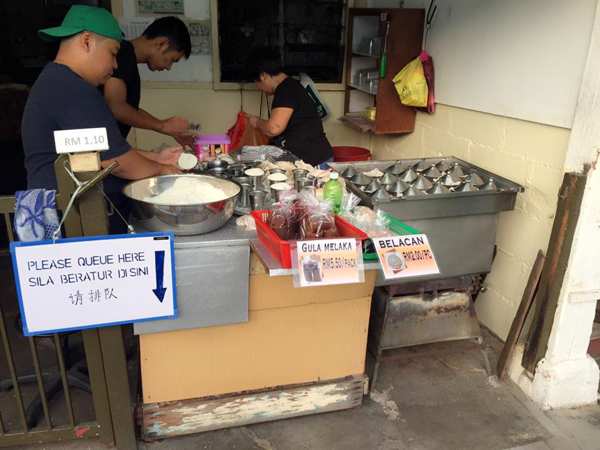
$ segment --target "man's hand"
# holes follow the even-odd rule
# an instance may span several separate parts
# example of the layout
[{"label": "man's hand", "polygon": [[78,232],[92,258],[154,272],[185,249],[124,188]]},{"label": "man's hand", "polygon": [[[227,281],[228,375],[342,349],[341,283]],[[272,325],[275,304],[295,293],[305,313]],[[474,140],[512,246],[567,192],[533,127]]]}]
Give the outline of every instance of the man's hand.
[{"label": "man's hand", "polygon": [[176,140],[177,143],[184,147],[187,146],[191,148],[193,147],[194,140],[194,136],[190,134],[179,134],[171,136]]},{"label": "man's hand", "polygon": [[167,165],[176,166],[179,158],[184,149],[180,146],[173,146],[175,147],[170,147],[162,149],[157,155],[155,161],[161,164]]},{"label": "man's hand", "polygon": [[165,134],[173,136],[182,134],[188,130],[190,125],[188,120],[179,116],[175,116],[164,120],[161,123],[161,127],[160,131]]},{"label": "man's hand", "polygon": [[161,165],[160,170],[160,175],[166,175],[181,174],[182,172],[178,167],[170,165]]}]

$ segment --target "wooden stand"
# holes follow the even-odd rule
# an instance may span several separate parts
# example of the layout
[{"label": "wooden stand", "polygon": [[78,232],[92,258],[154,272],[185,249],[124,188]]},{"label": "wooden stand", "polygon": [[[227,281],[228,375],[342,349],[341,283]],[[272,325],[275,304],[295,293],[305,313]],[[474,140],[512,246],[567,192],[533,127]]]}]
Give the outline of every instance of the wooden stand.
[{"label": "wooden stand", "polygon": [[241,426],[320,413],[349,409],[360,405],[366,388],[367,377],[363,375],[357,375],[321,383],[291,386],[268,390],[256,391],[247,393],[161,403],[145,404],[141,405],[142,435],[143,440],[153,440],[232,427]]},{"label": "wooden stand", "polygon": [[100,152],[86,152],[84,153],[79,153],[69,154],[69,161],[71,169],[74,173],[79,172],[93,172],[101,170]]},{"label": "wooden stand", "polygon": [[[343,123],[361,132],[368,132],[378,134],[389,134],[408,133],[414,130],[416,113],[414,108],[403,105],[400,101],[392,79],[405,65],[418,56],[421,50],[424,18],[424,9],[402,9],[351,8],[349,13],[346,55],[347,66],[346,71],[344,116],[340,118]],[[358,70],[371,70],[379,72],[381,61],[380,51],[375,49],[371,52],[363,46],[367,39],[381,39],[381,48],[385,39],[388,20],[390,26],[387,35],[387,69],[384,77],[379,80],[377,88],[364,83],[359,85],[357,78]],[[366,108],[376,106],[375,120],[368,120],[364,115]]]}]

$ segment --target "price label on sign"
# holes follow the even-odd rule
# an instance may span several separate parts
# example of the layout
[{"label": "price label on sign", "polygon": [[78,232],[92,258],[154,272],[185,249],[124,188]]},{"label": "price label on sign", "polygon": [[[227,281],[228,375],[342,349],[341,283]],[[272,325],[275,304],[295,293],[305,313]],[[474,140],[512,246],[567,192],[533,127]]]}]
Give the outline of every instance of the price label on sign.
[{"label": "price label on sign", "polygon": [[86,129],[62,130],[54,131],[54,135],[56,151],[58,154],[71,153],[90,152],[108,150],[108,141],[106,128],[88,128]]},{"label": "price label on sign", "polygon": [[295,282],[296,286],[303,287],[358,283],[364,281],[364,272],[362,254],[358,249],[356,239],[346,239],[315,240],[307,241],[297,241],[295,264],[297,271]]},{"label": "price label on sign", "polygon": [[440,273],[439,269],[430,245],[427,236],[423,234],[372,238],[374,244],[386,279],[393,279],[426,275]]},{"label": "price label on sign", "polygon": [[122,235],[64,239],[54,242],[19,242],[10,244],[24,334],[33,335],[97,327],[155,319],[176,317],[175,269],[173,246],[174,237],[172,233],[144,233],[133,235]]}]

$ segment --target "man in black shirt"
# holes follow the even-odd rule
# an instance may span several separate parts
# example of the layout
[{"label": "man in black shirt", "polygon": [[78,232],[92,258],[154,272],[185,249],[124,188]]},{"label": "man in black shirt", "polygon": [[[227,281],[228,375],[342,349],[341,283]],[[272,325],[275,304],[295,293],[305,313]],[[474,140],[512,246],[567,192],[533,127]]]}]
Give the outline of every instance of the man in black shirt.
[{"label": "man in black shirt", "polygon": [[146,153],[132,148],[121,134],[113,116],[97,87],[107,80],[116,66],[116,55],[119,49],[122,33],[114,17],[105,9],[79,5],[71,6],[61,26],[40,31],[40,37],[49,40],[60,40],[60,46],[56,58],[44,68],[32,88],[26,104],[22,120],[22,133],[28,189],[39,188],[56,189],[57,185],[54,170],[56,156],[53,132],[59,130],[104,127],[107,131],[109,150],[100,153],[103,168],[115,161],[119,163],[112,176],[104,181],[104,190],[115,202],[119,203],[120,190],[125,181],[178,172],[173,165],[176,161],[163,160],[162,164],[146,157]]},{"label": "man in black shirt", "polygon": [[332,159],[333,151],[323,129],[322,123],[314,103],[300,83],[284,73],[277,55],[263,52],[253,54],[250,58],[249,75],[256,83],[257,88],[268,95],[274,95],[270,120],[263,120],[255,116],[250,116],[250,124],[258,128],[271,139],[272,144],[290,151],[310,165],[319,165]]},{"label": "man in black shirt", "polygon": [[189,128],[189,122],[185,119],[177,116],[162,120],[139,108],[141,91],[138,64],[146,64],[149,69],[153,71],[171,70],[172,64],[189,57],[191,52],[191,39],[186,25],[179,19],[175,17],[163,17],[156,20],[146,28],[142,35],[134,39],[130,42],[123,40],[117,58],[118,66],[111,78],[104,84],[104,95],[109,106],[118,122],[122,135],[126,138],[132,126],[133,127],[151,130],[173,137],[181,143],[189,143],[182,134]]}]

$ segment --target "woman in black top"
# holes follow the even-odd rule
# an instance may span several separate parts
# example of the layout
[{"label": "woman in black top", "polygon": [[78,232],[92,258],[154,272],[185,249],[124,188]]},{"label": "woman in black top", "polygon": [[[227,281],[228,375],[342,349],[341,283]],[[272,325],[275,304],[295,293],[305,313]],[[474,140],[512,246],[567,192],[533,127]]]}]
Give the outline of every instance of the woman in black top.
[{"label": "woman in black top", "polygon": [[320,117],[313,101],[299,82],[285,74],[276,55],[266,55],[252,57],[249,76],[255,81],[258,89],[268,95],[274,95],[271,114],[267,121],[255,116],[250,116],[250,124],[258,128],[270,138],[272,144],[289,151],[311,165],[318,165],[331,160],[333,156],[332,148],[325,135]]}]

